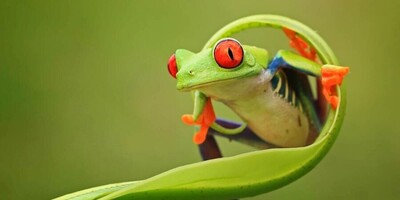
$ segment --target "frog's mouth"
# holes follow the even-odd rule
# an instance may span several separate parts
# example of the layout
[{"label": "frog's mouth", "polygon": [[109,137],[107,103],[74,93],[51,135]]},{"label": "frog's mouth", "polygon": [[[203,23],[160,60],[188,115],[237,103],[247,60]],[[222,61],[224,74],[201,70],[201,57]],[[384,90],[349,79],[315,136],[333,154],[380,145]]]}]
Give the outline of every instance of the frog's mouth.
[{"label": "frog's mouth", "polygon": [[179,84],[177,87],[178,90],[184,92],[186,92],[194,90],[205,87],[211,86],[217,84],[227,82],[235,79],[237,78],[230,78],[230,79],[214,81],[206,82],[207,83],[202,83],[194,85],[184,86],[179,87]]},{"label": "frog's mouth", "polygon": [[213,80],[201,83],[183,84],[179,84],[179,82],[178,80],[177,88],[179,91],[186,92],[194,90],[201,88],[212,86],[218,84],[229,84],[229,83],[234,81],[234,80],[246,78],[251,76],[254,75],[254,72],[249,72],[244,75],[240,77],[233,77],[220,80]]}]

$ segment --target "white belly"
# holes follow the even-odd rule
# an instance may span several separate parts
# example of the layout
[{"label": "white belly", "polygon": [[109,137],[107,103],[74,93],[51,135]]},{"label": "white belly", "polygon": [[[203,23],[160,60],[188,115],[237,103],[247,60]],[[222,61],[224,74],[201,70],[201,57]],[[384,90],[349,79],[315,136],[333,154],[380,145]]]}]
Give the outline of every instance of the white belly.
[{"label": "white belly", "polygon": [[199,90],[212,98],[225,104],[232,109],[235,113],[239,115],[244,122],[248,124],[249,128],[262,139],[270,143],[283,147],[296,147],[305,145],[309,134],[309,123],[306,115],[273,92],[270,82],[271,77],[265,73],[259,74],[259,76],[222,82],[206,87]]},{"label": "white belly", "polygon": [[251,110],[247,108],[242,108],[232,105],[226,104],[230,107],[238,114],[259,137],[273,144],[284,147],[296,147],[305,145],[309,134],[309,123],[306,116],[296,108],[277,95],[269,95],[267,94],[262,97],[264,102],[260,101],[252,102],[252,105],[257,106],[258,109]]}]

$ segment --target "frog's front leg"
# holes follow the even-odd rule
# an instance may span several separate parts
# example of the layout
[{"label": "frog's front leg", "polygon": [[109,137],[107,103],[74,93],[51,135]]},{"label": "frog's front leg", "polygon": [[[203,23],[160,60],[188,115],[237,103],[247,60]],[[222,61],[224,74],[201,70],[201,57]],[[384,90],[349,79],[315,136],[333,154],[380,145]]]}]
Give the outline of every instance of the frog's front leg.
[{"label": "frog's front leg", "polygon": [[194,135],[193,139],[194,143],[198,144],[202,144],[206,139],[206,138],[209,128],[214,122],[216,118],[212,105],[211,100],[210,98],[203,96],[205,95],[197,96],[195,94],[195,107],[194,114],[190,115],[190,114],[183,115],[181,119],[185,123],[189,125],[198,125],[200,126],[200,130]]},{"label": "frog's front leg", "polygon": [[206,136],[210,127],[216,131],[223,134],[230,135],[235,135],[240,133],[246,128],[246,124],[233,128],[227,128],[217,123],[215,123],[216,117],[212,106],[211,99],[199,91],[194,91],[194,103],[195,101],[194,111],[192,115],[188,114],[182,116],[182,121],[189,125],[199,125],[200,129],[196,132],[193,138],[194,143],[198,144],[202,144],[206,140]]}]

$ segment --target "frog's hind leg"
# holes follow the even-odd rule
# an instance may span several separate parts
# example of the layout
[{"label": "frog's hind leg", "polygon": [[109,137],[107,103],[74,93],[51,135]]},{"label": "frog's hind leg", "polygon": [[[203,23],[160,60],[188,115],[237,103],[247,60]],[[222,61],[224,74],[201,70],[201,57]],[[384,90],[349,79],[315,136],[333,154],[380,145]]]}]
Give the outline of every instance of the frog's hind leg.
[{"label": "frog's hind leg", "polygon": [[[247,127],[240,132],[240,133],[232,135],[226,134],[219,132],[212,128],[209,128],[206,139],[203,143],[198,145],[199,147],[200,153],[203,159],[203,160],[207,160],[222,157],[222,154],[214,137],[215,135],[229,139],[231,141],[233,140],[244,144],[252,146],[258,149],[262,149],[277,148],[275,145],[268,143],[264,141],[255,134],[250,128]],[[217,118],[215,122],[220,125],[224,127],[229,129],[233,129],[237,128],[241,126],[241,124],[223,119]]]},{"label": "frog's hind leg", "polygon": [[203,160],[208,160],[217,158],[221,158],[222,156],[221,152],[216,141],[213,134],[208,134],[206,137],[205,141],[203,143],[198,145],[199,149],[201,155]]},{"label": "frog's hind leg", "polygon": [[[247,145],[252,146],[258,149],[263,149],[276,148],[277,146],[267,142],[263,140],[259,137],[248,127],[245,127],[240,133],[231,135],[230,134],[226,134],[219,132],[212,128],[211,127],[208,134],[218,135],[219,136],[227,138],[230,140],[233,140]],[[230,129],[234,129],[240,127],[242,124],[219,118],[217,118],[215,122],[220,125],[226,128]]]}]

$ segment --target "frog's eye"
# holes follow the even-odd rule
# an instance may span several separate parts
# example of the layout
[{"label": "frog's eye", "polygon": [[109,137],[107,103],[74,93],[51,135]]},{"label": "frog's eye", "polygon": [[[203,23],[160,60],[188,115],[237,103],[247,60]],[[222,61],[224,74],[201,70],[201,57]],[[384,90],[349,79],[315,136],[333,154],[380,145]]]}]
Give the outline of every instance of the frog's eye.
[{"label": "frog's eye", "polygon": [[178,68],[177,67],[175,54],[173,54],[169,59],[168,63],[167,67],[168,65],[168,70],[171,76],[175,78],[176,78],[176,75],[178,71]]},{"label": "frog's eye", "polygon": [[233,39],[229,38],[230,39],[224,39],[218,42],[214,49],[213,55],[215,60],[220,67],[229,69],[234,68],[238,66],[242,63],[244,52],[242,47],[240,43],[237,41]]}]

